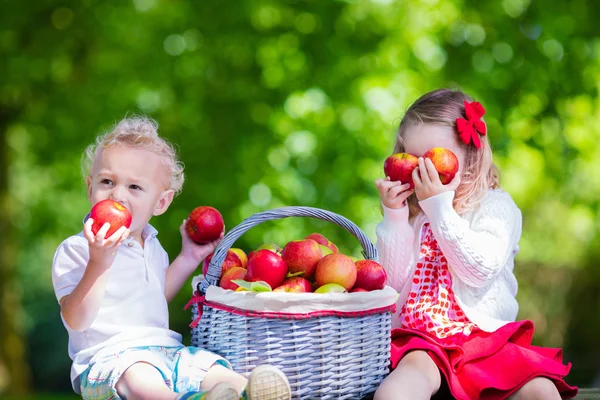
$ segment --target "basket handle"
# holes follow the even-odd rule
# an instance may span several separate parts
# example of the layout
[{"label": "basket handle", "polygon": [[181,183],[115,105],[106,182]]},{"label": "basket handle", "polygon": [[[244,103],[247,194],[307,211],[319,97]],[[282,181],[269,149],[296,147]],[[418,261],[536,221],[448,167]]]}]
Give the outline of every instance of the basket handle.
[{"label": "basket handle", "polygon": [[321,209],[309,207],[297,206],[289,206],[274,209],[254,214],[247,218],[227,233],[216,249],[209,265],[207,273],[203,280],[196,286],[201,296],[205,293],[209,286],[216,285],[220,278],[222,265],[228,251],[236,240],[251,228],[266,221],[275,220],[291,217],[310,217],[331,222],[344,228],[358,239],[363,249],[362,253],[365,259],[378,261],[378,252],[376,247],[358,226],[348,219],[338,214]]}]

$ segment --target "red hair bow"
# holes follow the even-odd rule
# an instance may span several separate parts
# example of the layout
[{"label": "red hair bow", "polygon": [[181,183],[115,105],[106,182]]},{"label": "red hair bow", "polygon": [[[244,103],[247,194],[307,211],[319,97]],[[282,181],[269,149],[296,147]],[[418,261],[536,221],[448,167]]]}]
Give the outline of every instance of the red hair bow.
[{"label": "red hair bow", "polygon": [[459,118],[456,119],[457,130],[463,142],[468,145],[472,140],[474,145],[478,150],[482,146],[479,134],[483,136],[487,133],[485,122],[481,121],[481,118],[486,112],[482,105],[478,102],[470,102],[464,101],[465,111],[467,119]]}]

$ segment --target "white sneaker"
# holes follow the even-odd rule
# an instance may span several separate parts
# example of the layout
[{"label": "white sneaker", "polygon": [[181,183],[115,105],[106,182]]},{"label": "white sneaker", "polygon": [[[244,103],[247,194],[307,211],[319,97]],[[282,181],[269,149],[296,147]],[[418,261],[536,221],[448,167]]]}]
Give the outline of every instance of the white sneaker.
[{"label": "white sneaker", "polygon": [[265,364],[257,367],[251,372],[245,392],[247,400],[291,400],[291,389],[287,378],[283,372],[277,368],[271,365]]}]

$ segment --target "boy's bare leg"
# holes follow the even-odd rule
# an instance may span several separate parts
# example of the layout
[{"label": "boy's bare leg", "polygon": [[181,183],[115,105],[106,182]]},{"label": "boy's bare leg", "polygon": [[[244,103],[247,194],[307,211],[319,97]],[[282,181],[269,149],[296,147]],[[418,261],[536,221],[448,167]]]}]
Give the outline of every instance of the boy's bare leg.
[{"label": "boy's bare leg", "polygon": [[399,400],[403,399],[412,400],[428,400],[439,390],[441,383],[441,375],[437,366],[428,354],[425,351],[417,350],[409,353],[404,356],[396,368],[384,380],[375,393],[374,400]]},{"label": "boy's bare leg", "polygon": [[123,374],[116,385],[117,393],[128,400],[143,400],[147,399],[166,400],[175,400],[177,396],[164,382],[162,374],[152,365],[144,362],[139,362],[130,366]]},{"label": "boy's bare leg", "polygon": [[201,384],[201,390],[208,391],[218,383],[225,382],[232,384],[240,395],[246,387],[248,380],[241,375],[219,364],[215,364],[210,368]]}]

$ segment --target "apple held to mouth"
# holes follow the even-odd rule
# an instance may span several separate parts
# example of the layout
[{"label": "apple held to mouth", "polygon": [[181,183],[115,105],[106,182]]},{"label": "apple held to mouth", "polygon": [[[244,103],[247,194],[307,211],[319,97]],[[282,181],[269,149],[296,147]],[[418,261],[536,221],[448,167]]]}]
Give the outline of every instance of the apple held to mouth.
[{"label": "apple held to mouth", "polygon": [[108,238],[122,226],[129,228],[132,221],[132,216],[128,209],[121,204],[113,200],[107,199],[95,204],[92,208],[90,216],[93,220],[92,228],[91,229],[93,234],[96,235],[103,225],[107,222],[111,225],[104,238]]},{"label": "apple held to mouth", "polygon": [[429,158],[432,162],[439,175],[441,183],[444,185],[450,183],[458,171],[459,165],[458,159],[452,151],[439,147],[437,148],[433,148],[427,151],[423,156],[423,158]]},{"label": "apple held to mouth", "polygon": [[386,176],[389,176],[391,181],[398,181],[410,184],[410,189],[414,188],[414,183],[412,177],[413,170],[418,166],[418,158],[412,154],[406,153],[396,153],[387,158],[384,163],[384,172]]},{"label": "apple held to mouth", "polygon": [[224,229],[224,221],[222,216],[218,210],[209,206],[199,206],[192,210],[186,223],[185,229],[188,235],[194,242],[202,244],[217,240],[220,236]]}]

